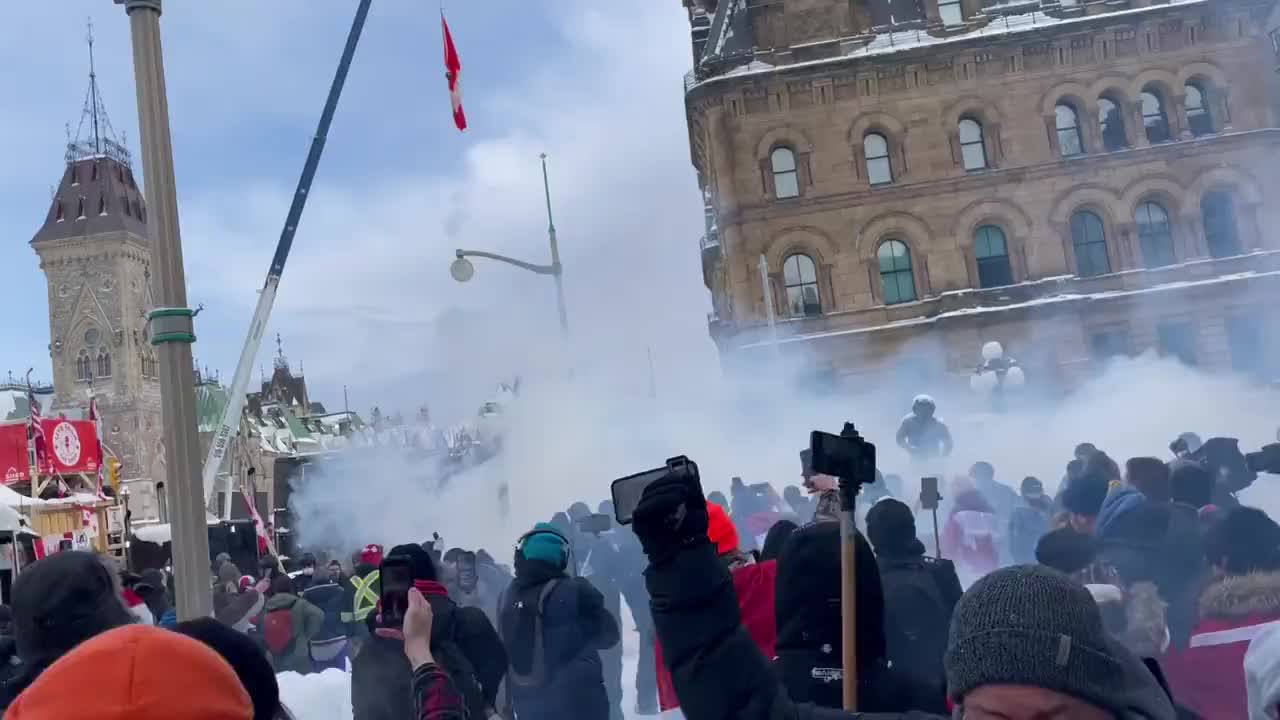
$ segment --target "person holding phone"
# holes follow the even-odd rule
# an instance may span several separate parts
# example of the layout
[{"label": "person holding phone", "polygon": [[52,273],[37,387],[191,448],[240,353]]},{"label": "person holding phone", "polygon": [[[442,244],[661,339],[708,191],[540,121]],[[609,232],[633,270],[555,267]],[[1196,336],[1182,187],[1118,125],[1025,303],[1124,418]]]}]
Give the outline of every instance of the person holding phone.
[{"label": "person holding phone", "polygon": [[437,663],[431,648],[431,638],[435,615],[425,596],[417,588],[410,588],[406,595],[406,604],[400,629],[385,627],[376,629],[377,636],[403,643],[404,654],[412,670],[412,689],[417,720],[466,720],[468,716],[463,698],[447,671]]}]

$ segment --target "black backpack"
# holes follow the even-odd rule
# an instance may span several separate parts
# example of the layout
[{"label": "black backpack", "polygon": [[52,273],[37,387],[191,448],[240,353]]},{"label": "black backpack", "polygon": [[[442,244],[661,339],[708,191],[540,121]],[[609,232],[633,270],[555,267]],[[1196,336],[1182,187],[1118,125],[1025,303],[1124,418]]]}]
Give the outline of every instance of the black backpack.
[{"label": "black backpack", "polygon": [[432,654],[437,663],[450,677],[463,700],[471,718],[484,718],[487,705],[474,665],[467,656],[458,640],[458,614],[465,609],[454,607],[446,616],[444,632],[440,639],[432,641]]},{"label": "black backpack", "polygon": [[895,669],[914,679],[920,685],[941,691],[945,683],[942,661],[946,650],[953,603],[948,603],[937,576],[942,569],[941,564],[927,559],[893,568],[884,576],[886,618],[885,625],[888,655]]}]

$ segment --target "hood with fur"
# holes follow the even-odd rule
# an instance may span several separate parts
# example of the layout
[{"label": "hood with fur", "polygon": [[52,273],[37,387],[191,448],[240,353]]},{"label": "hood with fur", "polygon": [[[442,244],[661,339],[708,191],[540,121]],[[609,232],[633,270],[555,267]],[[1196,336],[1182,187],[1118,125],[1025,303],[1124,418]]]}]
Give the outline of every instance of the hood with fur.
[{"label": "hood with fur", "polygon": [[1246,617],[1280,612],[1280,572],[1263,572],[1228,576],[1210,584],[1201,597],[1201,611],[1204,616],[1225,619]]}]

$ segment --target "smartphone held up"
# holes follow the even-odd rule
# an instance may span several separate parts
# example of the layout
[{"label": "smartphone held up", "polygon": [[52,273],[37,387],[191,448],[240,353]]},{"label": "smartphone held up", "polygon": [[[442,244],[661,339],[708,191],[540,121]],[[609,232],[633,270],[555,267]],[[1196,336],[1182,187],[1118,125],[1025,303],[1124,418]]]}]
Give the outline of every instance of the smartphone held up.
[{"label": "smartphone held up", "polygon": [[672,475],[692,478],[696,482],[701,483],[697,465],[685,456],[678,456],[667,460],[664,466],[617,479],[611,485],[611,493],[615,514],[615,518],[619,525],[629,525],[632,521],[634,512],[647,488],[656,481]]}]

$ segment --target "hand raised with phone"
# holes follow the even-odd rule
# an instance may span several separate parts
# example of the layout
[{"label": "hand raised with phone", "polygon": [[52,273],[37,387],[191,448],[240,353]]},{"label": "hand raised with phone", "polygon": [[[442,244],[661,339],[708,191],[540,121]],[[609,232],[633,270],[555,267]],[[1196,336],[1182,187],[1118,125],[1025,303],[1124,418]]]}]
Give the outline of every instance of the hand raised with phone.
[{"label": "hand raised with phone", "polygon": [[636,534],[650,562],[659,563],[668,559],[681,549],[701,541],[707,541],[708,516],[705,497],[696,465],[684,457],[668,460],[668,472],[645,487],[631,516]]}]

